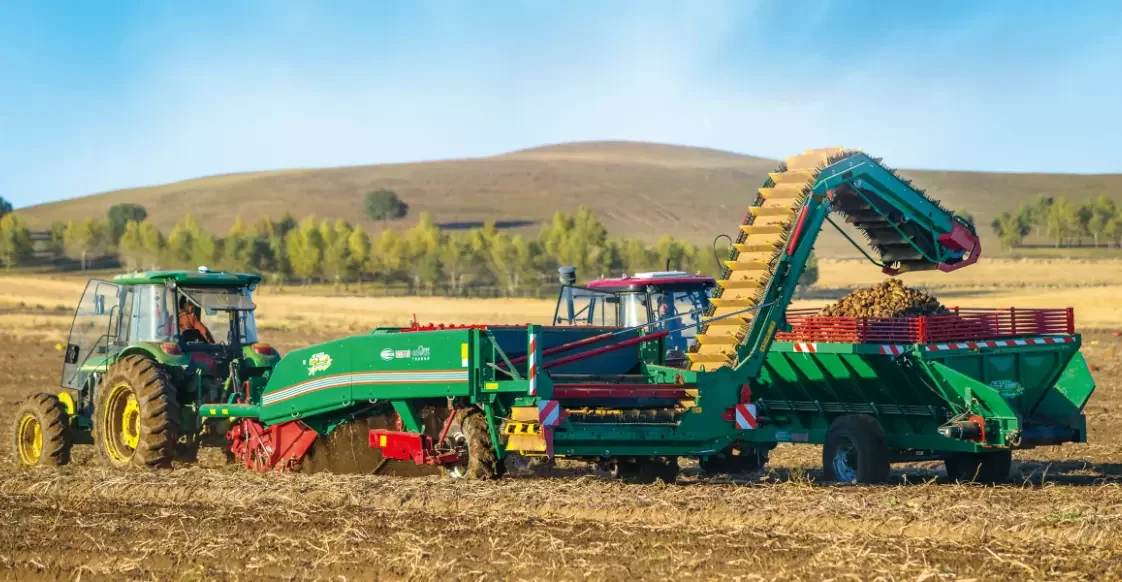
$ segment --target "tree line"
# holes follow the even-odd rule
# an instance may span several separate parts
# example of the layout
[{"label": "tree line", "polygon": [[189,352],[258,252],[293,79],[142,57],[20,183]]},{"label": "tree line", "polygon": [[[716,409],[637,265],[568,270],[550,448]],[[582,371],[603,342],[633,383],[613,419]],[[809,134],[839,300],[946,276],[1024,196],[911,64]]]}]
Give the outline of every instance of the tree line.
[{"label": "tree line", "polygon": [[[165,235],[147,219],[146,209],[133,203],[114,206],[104,221],[91,218],[53,226],[51,233],[52,246],[66,256],[82,262],[101,254],[116,253],[129,269],[188,268],[203,265],[222,270],[259,272],[273,282],[326,282],[341,286],[357,283],[376,283],[404,287],[406,293],[468,294],[472,288],[487,287],[512,296],[555,284],[558,265],[574,265],[583,279],[661,269],[714,273],[718,262],[712,251],[666,235],[651,246],[635,238],[612,238],[591,211],[583,207],[572,214],[557,212],[535,237],[501,232],[492,222],[474,230],[448,232],[439,228],[428,213],[421,213],[417,224],[401,233],[387,228],[374,236],[360,225],[308,216],[298,220],[289,213],[277,220],[265,217],[250,225],[239,216],[223,238],[211,234],[194,216],[186,216]],[[367,215],[385,222],[403,217],[408,208],[379,193],[367,197]]]},{"label": "tree line", "polygon": [[[581,279],[667,269],[719,276],[718,254],[723,260],[726,250],[703,247],[667,235],[650,244],[632,237],[610,237],[607,228],[584,206],[571,215],[558,211],[536,236],[504,233],[492,223],[467,231],[443,231],[427,213],[420,213],[418,223],[403,232],[386,228],[376,234],[344,220],[330,220],[309,216],[299,219],[287,213],[278,220],[265,217],[250,225],[239,216],[224,237],[209,232],[195,217],[187,215],[166,234],[149,221],[145,207],[129,203],[112,206],[104,219],[89,218],[51,225],[46,249],[77,261],[84,271],[91,259],[115,254],[128,269],[193,268],[202,265],[221,270],[262,273],[270,283],[331,283],[338,287],[372,283],[399,288],[406,293],[469,295],[482,287],[506,296],[520,295],[556,285],[556,267],[573,264]],[[391,191],[381,190],[366,195],[366,215],[385,224],[406,216],[409,207]],[[30,256],[32,246],[27,226],[12,213],[0,219],[0,259],[8,265],[20,265],[20,258],[8,259],[3,252],[10,232],[18,232],[21,257]],[[817,265],[813,260],[801,281],[805,289],[817,279]]]},{"label": "tree line", "polygon": [[1058,197],[1040,195],[1030,202],[1021,205],[1013,211],[1006,211],[991,221],[990,227],[1000,240],[1003,248],[1010,249],[1022,246],[1029,235],[1035,233],[1046,238],[1057,247],[1072,246],[1083,246],[1085,241],[1090,240],[1096,248],[1102,245],[1109,247],[1118,246],[1122,249],[1122,214],[1114,201],[1104,194],[1078,205],[1062,195]]}]

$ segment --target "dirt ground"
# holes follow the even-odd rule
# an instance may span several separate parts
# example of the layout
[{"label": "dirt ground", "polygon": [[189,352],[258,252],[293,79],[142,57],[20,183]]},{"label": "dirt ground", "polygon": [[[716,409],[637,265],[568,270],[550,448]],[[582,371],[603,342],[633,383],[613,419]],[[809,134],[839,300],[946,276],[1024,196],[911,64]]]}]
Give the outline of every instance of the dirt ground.
[{"label": "dirt ground", "polygon": [[[883,580],[1020,579],[1118,579],[1122,577],[1122,400],[1119,390],[1122,368],[1113,350],[1122,340],[1109,334],[1087,335],[1085,352],[1095,366],[1098,389],[1087,409],[1091,443],[1018,452],[1012,483],[996,487],[948,484],[939,463],[895,468],[893,485],[870,487],[820,485],[819,448],[810,446],[778,447],[766,472],[737,479],[702,479],[688,464],[678,485],[627,486],[580,468],[561,468],[548,478],[516,473],[498,482],[465,483],[439,479],[317,475],[256,475],[212,464],[159,473],[115,472],[97,466],[91,447],[76,447],[74,464],[61,470],[14,471],[9,433],[0,455],[0,580],[188,580],[555,579],[879,579]],[[0,408],[8,425],[17,402],[30,392],[56,389],[60,365],[57,339],[0,335]],[[283,349],[321,339],[279,333],[270,340]]]}]

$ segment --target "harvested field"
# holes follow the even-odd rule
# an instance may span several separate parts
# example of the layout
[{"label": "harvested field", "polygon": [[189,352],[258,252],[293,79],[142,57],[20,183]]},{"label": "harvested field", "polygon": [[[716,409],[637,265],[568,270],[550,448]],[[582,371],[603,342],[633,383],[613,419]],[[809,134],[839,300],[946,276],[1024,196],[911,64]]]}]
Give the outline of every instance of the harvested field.
[{"label": "harvested field", "polygon": [[[948,483],[939,462],[896,467],[892,485],[871,487],[821,485],[818,447],[785,445],[775,450],[767,471],[732,479],[702,478],[688,463],[678,485],[624,485],[579,466],[563,466],[549,475],[514,474],[497,482],[465,483],[438,479],[316,475],[255,475],[218,464],[218,455],[209,455],[202,466],[159,473],[115,472],[97,466],[91,446],[75,447],[75,464],[58,471],[15,471],[7,441],[0,452],[0,579],[27,580],[600,579],[871,579],[898,580],[1119,579],[1122,575],[1122,366],[1118,354],[1122,339],[1109,333],[1089,333],[1083,350],[1095,368],[1098,389],[1087,408],[1090,443],[1017,452],[1013,482],[997,488]],[[405,318],[377,300],[348,299],[347,309],[334,309],[343,298],[261,297],[262,314],[277,318],[262,333],[283,351],[381,323],[404,323],[415,308],[421,321],[539,321],[549,302],[471,302],[411,301]],[[9,414],[27,393],[56,388],[68,314],[54,312],[53,293],[59,304],[72,303],[78,290],[21,287],[24,299],[8,301],[0,315],[0,409]],[[1072,303],[1078,290],[1067,291],[1048,307]],[[313,305],[329,325],[314,327],[318,315],[300,315]],[[1006,291],[1007,304],[1020,302]]]}]

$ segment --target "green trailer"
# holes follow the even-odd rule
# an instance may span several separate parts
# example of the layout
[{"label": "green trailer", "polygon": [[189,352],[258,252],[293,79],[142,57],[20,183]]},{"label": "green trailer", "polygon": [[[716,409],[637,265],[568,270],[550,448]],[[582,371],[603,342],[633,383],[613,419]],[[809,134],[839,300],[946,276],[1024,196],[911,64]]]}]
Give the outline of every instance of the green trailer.
[{"label": "green trailer", "polygon": [[304,465],[348,430],[357,430],[379,473],[405,466],[423,467],[469,478],[498,478],[508,454],[588,460],[628,479],[673,481],[681,458],[696,458],[705,472],[738,471],[759,467],[779,441],[822,444],[827,478],[871,483],[886,479],[891,462],[943,458],[954,477],[998,478],[1008,472],[1011,449],[1086,440],[1082,408],[1095,386],[1080,354],[1070,310],[960,312],[941,319],[847,320],[787,310],[820,229],[837,213],[867,238],[874,253],[868,257],[888,275],[931,268],[949,273],[977,262],[981,249],[974,227],[862,152],[831,149],[793,155],[754,193],[720,277],[711,279],[678,273],[651,273],[577,286],[572,269],[562,269],[563,288],[552,326],[421,326],[386,328],[291,352],[246,393],[201,407],[202,416],[232,419],[237,424],[229,434],[232,452],[254,471],[283,470]]}]

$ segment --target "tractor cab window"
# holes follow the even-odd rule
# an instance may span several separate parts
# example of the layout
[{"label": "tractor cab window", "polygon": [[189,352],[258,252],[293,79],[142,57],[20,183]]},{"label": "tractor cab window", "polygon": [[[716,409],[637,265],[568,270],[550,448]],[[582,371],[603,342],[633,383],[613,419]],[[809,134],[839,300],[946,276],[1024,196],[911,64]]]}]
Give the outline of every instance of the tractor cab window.
[{"label": "tractor cab window", "polygon": [[127,332],[122,333],[122,339],[128,342],[170,342],[175,340],[176,330],[174,302],[174,292],[161,284],[152,284],[148,285],[136,285],[130,289],[131,307],[123,312],[122,321]]},{"label": "tractor cab window", "polygon": [[709,303],[708,292],[702,288],[682,291],[663,291],[651,294],[651,300],[655,310],[654,316],[659,323],[656,328],[669,331],[666,343],[668,349],[686,352],[692,346]]},{"label": "tractor cab window", "polygon": [[178,313],[178,331],[181,341],[186,344],[241,345],[255,343],[257,339],[256,328],[253,312],[255,306],[252,301],[251,292],[245,288],[224,288],[220,287],[194,288],[182,288],[178,289],[177,309]]},{"label": "tractor cab window", "polygon": [[619,298],[613,294],[580,287],[566,286],[562,290],[555,310],[554,325],[582,325],[612,327],[619,326]]},{"label": "tractor cab window", "polygon": [[630,328],[649,323],[650,319],[647,296],[645,293],[639,293],[624,293],[619,296],[622,326]]}]

